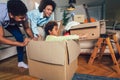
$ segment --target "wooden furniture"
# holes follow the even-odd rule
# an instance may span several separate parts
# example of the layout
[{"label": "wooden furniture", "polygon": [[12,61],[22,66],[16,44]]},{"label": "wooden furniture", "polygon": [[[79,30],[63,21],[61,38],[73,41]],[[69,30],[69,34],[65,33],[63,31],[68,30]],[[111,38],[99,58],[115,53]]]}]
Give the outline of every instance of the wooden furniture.
[{"label": "wooden furniture", "polygon": [[102,35],[101,36],[98,40],[96,44],[92,53],[88,62],[88,64],[91,64],[89,65],[93,64],[94,59],[97,57],[98,50],[100,51],[100,55],[98,57],[101,58],[106,48],[107,45],[110,51],[110,54],[112,58],[116,71],[116,72],[120,73],[120,69],[117,59],[116,59],[112,44],[111,40],[113,40],[113,42],[114,42],[119,53],[120,55],[120,48],[118,40],[116,36],[116,33],[110,33]]}]

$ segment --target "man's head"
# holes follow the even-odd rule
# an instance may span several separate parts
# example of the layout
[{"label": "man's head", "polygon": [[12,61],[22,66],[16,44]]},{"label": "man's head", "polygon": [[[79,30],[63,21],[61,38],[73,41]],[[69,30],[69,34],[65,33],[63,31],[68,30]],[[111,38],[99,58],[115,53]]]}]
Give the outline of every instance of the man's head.
[{"label": "man's head", "polygon": [[9,15],[11,19],[13,19],[18,22],[23,21],[27,20],[26,19],[27,8],[24,3],[20,0],[8,0],[7,5]]},{"label": "man's head", "polygon": [[56,3],[54,1],[50,0],[42,0],[39,6],[39,11],[44,13],[44,16],[49,17],[55,9],[56,7]]},{"label": "man's head", "polygon": [[53,21],[48,22],[45,26],[45,30],[44,28],[45,31],[46,36],[47,35],[51,35],[58,36],[58,26],[57,22]]}]

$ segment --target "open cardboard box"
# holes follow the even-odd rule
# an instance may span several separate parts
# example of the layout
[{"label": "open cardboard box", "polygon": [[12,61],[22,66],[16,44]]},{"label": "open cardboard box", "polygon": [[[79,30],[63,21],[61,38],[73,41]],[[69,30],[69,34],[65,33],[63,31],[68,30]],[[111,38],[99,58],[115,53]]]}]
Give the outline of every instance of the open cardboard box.
[{"label": "open cardboard box", "polygon": [[106,32],[106,24],[104,20],[100,20],[102,21],[98,21],[89,23],[80,24],[75,26],[72,26],[70,30],[70,34],[78,34],[76,35],[83,34],[87,34],[86,40],[87,39],[98,39],[100,36],[100,34],[105,34]]},{"label": "open cardboard box", "polygon": [[80,50],[79,41],[70,40],[68,41],[35,41],[31,40],[27,47],[27,56],[28,60],[29,70],[30,75],[41,79],[44,80],[72,80],[72,78],[74,74],[76,71],[78,65],[77,61],[78,63],[78,57],[80,53]]}]

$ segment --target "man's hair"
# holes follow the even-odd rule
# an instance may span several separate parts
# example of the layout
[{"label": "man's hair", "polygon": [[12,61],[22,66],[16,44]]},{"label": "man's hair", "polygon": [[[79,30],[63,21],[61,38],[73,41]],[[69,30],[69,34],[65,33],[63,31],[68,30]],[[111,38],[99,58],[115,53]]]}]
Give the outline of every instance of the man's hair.
[{"label": "man's hair", "polygon": [[54,26],[58,26],[57,22],[53,21],[51,21],[46,24],[44,29],[45,31],[46,36],[49,35],[49,30],[52,31],[52,28],[53,30]]},{"label": "man's hair", "polygon": [[54,1],[50,0],[42,0],[40,3],[39,7],[39,11],[42,12],[43,12],[43,9],[45,9],[47,5],[51,5],[53,7],[53,11],[54,11],[56,7],[56,3]]},{"label": "man's hair", "polygon": [[26,14],[28,10],[27,9],[27,8],[24,3],[20,0],[8,0],[7,4],[8,12],[15,16],[24,15]]}]

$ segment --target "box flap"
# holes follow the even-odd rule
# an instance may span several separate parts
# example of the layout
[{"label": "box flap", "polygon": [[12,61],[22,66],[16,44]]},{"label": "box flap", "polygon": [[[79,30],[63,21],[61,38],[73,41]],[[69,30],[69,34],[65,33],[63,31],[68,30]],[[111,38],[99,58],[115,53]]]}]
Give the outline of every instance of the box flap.
[{"label": "box flap", "polygon": [[69,57],[68,59],[70,60],[68,60],[69,62],[69,64],[75,60],[77,57],[78,59],[78,57],[80,53],[80,47],[79,40],[69,40],[68,42],[67,40],[67,45],[68,51],[69,55],[68,53]]},{"label": "box flap", "polygon": [[35,60],[44,62],[53,64],[57,64],[64,65],[65,60],[66,42],[62,41],[52,41],[54,42],[50,41],[35,41],[31,40],[28,45],[27,48],[27,52],[28,58]]},{"label": "box flap", "polygon": [[98,20],[97,22],[87,23],[81,24],[74,26],[71,27],[71,30],[74,29],[87,28],[88,28],[100,27],[100,24]]}]

